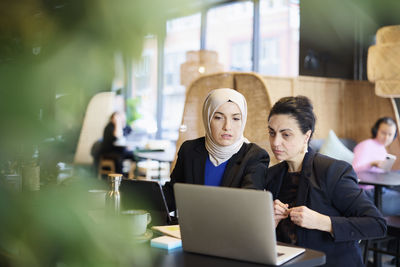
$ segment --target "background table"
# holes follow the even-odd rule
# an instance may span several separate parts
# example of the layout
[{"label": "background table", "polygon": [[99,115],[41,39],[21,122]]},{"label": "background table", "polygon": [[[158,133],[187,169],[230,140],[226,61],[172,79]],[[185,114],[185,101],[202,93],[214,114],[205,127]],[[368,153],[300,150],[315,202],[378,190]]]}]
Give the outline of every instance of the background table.
[{"label": "background table", "polygon": [[[372,185],[375,187],[374,194],[374,200],[375,204],[380,211],[382,211],[382,187],[389,187],[400,186],[400,174],[397,172],[378,173],[370,172],[358,172],[357,175],[359,180],[359,184]],[[381,255],[375,252],[374,253],[374,265],[379,267],[382,263],[381,262]],[[374,245],[374,247],[379,250],[379,243]]]},{"label": "background table", "polygon": [[[164,163],[168,164],[168,172],[170,172],[170,168],[171,164],[175,158],[175,147],[170,147],[165,150],[160,151],[148,150],[137,150],[134,152],[137,157],[142,160],[148,160],[157,161],[158,163],[158,179],[161,180],[161,170],[162,172],[161,164]],[[167,177],[169,180],[169,173],[168,173]]]},{"label": "background table", "polygon": [[389,187],[400,186],[400,173],[396,172],[379,173],[367,172],[358,172],[357,174],[359,181],[360,184],[371,185],[375,186],[374,195],[374,199],[375,203],[378,208],[378,209],[382,210],[382,188],[385,187]]}]

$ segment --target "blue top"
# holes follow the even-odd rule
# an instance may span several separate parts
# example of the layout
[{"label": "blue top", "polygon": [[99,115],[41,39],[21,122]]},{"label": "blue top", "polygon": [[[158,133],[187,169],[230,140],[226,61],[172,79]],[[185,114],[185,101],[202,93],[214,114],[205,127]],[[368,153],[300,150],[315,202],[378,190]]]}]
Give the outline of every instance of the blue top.
[{"label": "blue top", "polygon": [[228,160],[217,166],[214,166],[212,162],[210,160],[208,156],[207,158],[205,168],[205,170],[204,185],[215,186],[219,186],[221,183],[222,179]]}]

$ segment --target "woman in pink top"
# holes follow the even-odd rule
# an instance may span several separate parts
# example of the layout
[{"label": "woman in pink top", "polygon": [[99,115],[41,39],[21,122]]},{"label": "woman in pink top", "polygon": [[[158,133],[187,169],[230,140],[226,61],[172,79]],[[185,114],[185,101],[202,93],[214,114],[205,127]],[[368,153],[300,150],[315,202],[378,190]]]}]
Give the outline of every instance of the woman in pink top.
[{"label": "woman in pink top", "polygon": [[[389,146],[397,135],[397,127],[395,122],[392,118],[384,117],[377,120],[371,130],[372,138],[363,141],[354,148],[354,152],[353,167],[356,172],[364,171],[379,172],[383,172],[382,166],[387,154],[386,146]],[[387,188],[383,188],[382,203],[383,210],[382,211],[384,215],[400,215],[400,205],[397,204],[400,199],[400,188],[389,189]],[[374,192],[373,186],[365,186],[367,195],[373,200]]]}]

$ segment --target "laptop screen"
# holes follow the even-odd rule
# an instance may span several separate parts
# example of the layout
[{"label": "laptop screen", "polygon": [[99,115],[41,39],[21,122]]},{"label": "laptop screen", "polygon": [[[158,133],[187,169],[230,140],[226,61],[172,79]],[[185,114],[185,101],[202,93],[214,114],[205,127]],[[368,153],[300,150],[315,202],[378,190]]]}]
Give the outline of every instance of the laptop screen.
[{"label": "laptop screen", "polygon": [[141,209],[149,211],[152,217],[152,222],[151,220],[150,226],[157,225],[162,225],[169,224],[171,220],[162,189],[159,183],[155,181],[135,180],[123,179],[120,186],[121,204],[121,210],[136,209]]}]

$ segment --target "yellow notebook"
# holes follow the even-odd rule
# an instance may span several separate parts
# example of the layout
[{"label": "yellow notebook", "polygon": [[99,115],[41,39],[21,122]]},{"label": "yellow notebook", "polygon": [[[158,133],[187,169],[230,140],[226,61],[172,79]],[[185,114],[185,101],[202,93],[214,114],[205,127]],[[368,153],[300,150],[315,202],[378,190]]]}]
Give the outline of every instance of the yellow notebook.
[{"label": "yellow notebook", "polygon": [[155,226],[151,227],[151,229],[159,232],[163,234],[171,236],[177,238],[181,239],[181,236],[180,229],[179,225],[167,225],[163,226]]}]

